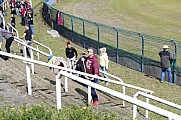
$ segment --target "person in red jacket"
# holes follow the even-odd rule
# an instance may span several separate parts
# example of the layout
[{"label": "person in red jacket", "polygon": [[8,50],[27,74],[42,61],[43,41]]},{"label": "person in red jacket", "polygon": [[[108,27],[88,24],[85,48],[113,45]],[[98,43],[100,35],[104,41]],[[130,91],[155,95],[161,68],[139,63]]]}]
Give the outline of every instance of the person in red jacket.
[{"label": "person in red jacket", "polygon": [[[86,58],[84,62],[85,66],[85,72],[89,74],[91,74],[97,76],[99,75],[99,69],[98,58],[96,54],[94,54],[94,52],[93,48],[88,48],[87,53],[88,57]],[[91,88],[91,94],[93,101],[93,106],[97,106],[99,103],[98,94],[97,96],[96,90],[95,88]],[[93,79],[92,82],[97,83],[99,82],[98,79]]]}]

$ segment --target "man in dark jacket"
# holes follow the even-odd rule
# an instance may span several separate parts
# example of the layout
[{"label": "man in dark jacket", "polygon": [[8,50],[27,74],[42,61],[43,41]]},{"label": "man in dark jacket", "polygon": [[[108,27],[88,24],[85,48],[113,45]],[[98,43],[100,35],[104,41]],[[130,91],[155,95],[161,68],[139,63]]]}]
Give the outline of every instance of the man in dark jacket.
[{"label": "man in dark jacket", "polygon": [[[97,76],[99,75],[99,68],[98,59],[97,55],[94,54],[94,52],[93,48],[88,48],[87,52],[88,58],[87,56],[84,62],[86,71],[86,73],[91,74]],[[93,106],[97,106],[99,103],[98,96],[96,92],[96,89],[95,88],[91,88],[91,94],[93,101]],[[99,82],[98,79],[93,79],[92,82],[97,83]]]},{"label": "man in dark jacket", "polygon": [[65,51],[66,51],[66,56],[68,61],[69,67],[69,68],[74,69],[76,69],[74,67],[75,65],[74,64],[77,57],[77,50],[76,52],[75,48],[72,47],[69,41],[67,41],[67,47]]},{"label": "man in dark jacket", "polygon": [[[28,25],[25,25],[25,31],[23,36],[19,38],[22,38],[20,39],[25,38],[25,44],[30,45],[31,45],[33,41],[32,38],[33,34],[32,36],[32,32],[29,28]],[[29,49],[26,47],[27,56],[30,57],[31,57]]]},{"label": "man in dark jacket", "polygon": [[163,82],[165,78],[165,74],[167,71],[168,75],[168,80],[169,84],[172,84],[172,75],[170,65],[170,63],[173,58],[173,57],[169,51],[168,53],[168,46],[166,45],[163,46],[163,51],[159,52],[159,54],[161,61],[161,66],[162,70],[161,77],[161,82]]}]

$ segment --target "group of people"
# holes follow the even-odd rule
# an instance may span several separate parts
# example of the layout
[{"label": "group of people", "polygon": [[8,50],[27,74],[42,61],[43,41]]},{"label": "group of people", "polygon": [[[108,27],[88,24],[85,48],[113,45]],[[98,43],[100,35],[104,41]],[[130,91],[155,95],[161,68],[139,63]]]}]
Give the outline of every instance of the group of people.
[{"label": "group of people", "polygon": [[[108,78],[107,74],[105,73],[107,73],[108,65],[109,61],[108,56],[106,52],[106,48],[104,47],[105,48],[100,48],[100,61],[99,63],[98,56],[94,53],[94,49],[92,48],[88,48],[87,51],[87,55],[85,56],[80,58],[81,60],[79,61],[83,64],[81,65],[76,65],[76,67],[72,67],[75,66],[75,61],[77,57],[77,52],[71,45],[69,41],[67,43],[67,48],[65,49],[66,53],[66,58],[67,56],[68,63],[71,69],[74,69],[79,70],[81,69],[76,69],[77,66],[82,67],[83,67],[82,72],[87,72],[85,73],[91,74],[97,76],[99,76],[99,67],[101,67],[101,69],[105,72],[104,75],[105,78]],[[93,106],[97,106],[99,103],[98,94],[97,96],[96,90],[95,88],[91,88],[91,93],[93,102]],[[91,81],[95,83],[99,83],[99,80],[96,78],[91,79],[90,77],[90,79]],[[85,58],[83,59],[81,58]]]},{"label": "group of people", "polygon": [[33,14],[33,10],[31,5],[29,1],[27,0],[20,0],[22,1],[16,0],[18,1],[14,0],[10,0],[11,17],[11,25],[15,28],[16,28],[16,24],[15,15],[20,15],[21,21],[22,26],[23,26],[27,25],[32,32],[33,36],[34,35]]},{"label": "group of people", "polygon": [[[15,16],[20,14],[21,19],[21,23],[24,27],[25,25],[25,31],[23,36],[19,38],[25,38],[25,42],[27,45],[31,45],[34,34],[33,17],[33,10],[29,1],[27,0],[15,1],[17,0],[10,0],[9,5],[10,5],[11,13],[11,24],[14,28],[16,27]],[[1,21],[0,24],[0,51],[1,49],[3,40],[3,36],[5,38],[6,42],[5,47],[7,52],[10,53],[10,47],[14,39],[14,35],[16,34],[12,33],[15,31],[9,30],[13,32],[9,32],[5,29],[8,29],[3,27],[4,26],[2,20],[0,20]],[[4,14],[4,12],[1,6],[0,12],[1,18]],[[28,48],[26,48],[28,58],[29,56],[30,58],[30,53]],[[5,60],[8,60],[8,57],[4,56],[0,56]],[[21,50],[22,52],[22,49]]]}]

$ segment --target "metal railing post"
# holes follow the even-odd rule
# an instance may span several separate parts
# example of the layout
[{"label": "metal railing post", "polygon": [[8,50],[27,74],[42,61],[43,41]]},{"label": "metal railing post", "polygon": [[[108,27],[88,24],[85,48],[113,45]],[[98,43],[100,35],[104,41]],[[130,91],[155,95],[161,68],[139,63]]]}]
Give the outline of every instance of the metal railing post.
[{"label": "metal railing post", "polygon": [[[148,112],[149,112],[146,108],[146,117],[148,120],[148,114],[149,116]],[[146,103],[150,104],[149,103],[149,98],[146,98]]]},{"label": "metal railing post", "polygon": [[56,96],[57,108],[58,110],[61,109],[61,82],[60,78],[63,76],[61,75],[60,74],[61,71],[57,74],[56,79]]},{"label": "metal railing post", "polygon": [[[126,96],[126,90],[125,86],[122,86],[124,96],[125,94]],[[123,99],[123,107],[125,107],[125,101]]]},{"label": "metal railing post", "polygon": [[92,87],[88,86],[88,105],[92,104],[91,103],[91,98],[92,100],[91,93],[91,88]]},{"label": "metal railing post", "polygon": [[119,32],[118,31],[114,26],[113,28],[116,32],[116,63],[120,62],[119,61],[119,53],[118,55],[119,47],[119,39],[118,41],[119,37]]},{"label": "metal railing post", "polygon": [[83,36],[85,36],[85,22],[83,20],[83,29],[82,27],[83,32]]},{"label": "metal railing post", "polygon": [[[30,49],[31,59],[34,60],[33,51],[34,50]],[[34,70],[35,72],[34,68],[35,69],[34,67],[34,63],[31,63],[32,74],[34,74]]]},{"label": "metal railing post", "polygon": [[[39,51],[38,53],[37,51],[37,55],[38,61],[40,58]],[[37,44],[37,50],[39,50],[39,46]]]},{"label": "metal railing post", "polygon": [[71,17],[71,23],[72,31],[74,31],[74,25],[72,15]]},{"label": "metal railing post", "polygon": [[[31,73],[30,66],[28,62],[26,62],[26,68],[27,80],[27,84],[28,88],[27,86],[28,90],[28,94],[31,95],[32,95],[31,82],[31,74],[30,76]],[[27,57],[27,55],[26,46],[24,46],[24,57],[28,58]]]},{"label": "metal railing post", "polygon": [[97,52],[98,56],[100,53],[99,48],[100,50],[100,29],[99,24],[98,24],[94,22],[94,23],[97,27],[97,37],[98,43]]},{"label": "metal railing post", "polygon": [[142,50],[141,63],[141,71],[143,74],[144,70],[144,37],[140,32],[139,35],[141,37],[142,41]]},{"label": "metal railing post", "polygon": [[174,50],[173,57],[174,57],[173,64],[173,83],[176,84],[177,83],[176,74],[177,70],[176,72],[176,64],[177,50],[177,45],[175,40],[171,39],[172,43],[173,41],[174,46]]}]

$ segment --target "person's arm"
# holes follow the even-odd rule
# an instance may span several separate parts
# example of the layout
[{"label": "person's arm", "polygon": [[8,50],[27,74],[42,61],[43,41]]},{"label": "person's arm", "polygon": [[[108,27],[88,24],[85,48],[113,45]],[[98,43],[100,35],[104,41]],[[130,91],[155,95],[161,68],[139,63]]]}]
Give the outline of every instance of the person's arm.
[{"label": "person's arm", "polygon": [[94,75],[97,75],[98,77],[99,73],[99,65],[98,60],[99,59],[95,58],[93,63]]},{"label": "person's arm", "polygon": [[104,58],[105,57],[106,69],[108,69],[108,66],[109,60],[106,52],[105,54]]},{"label": "person's arm", "polygon": [[66,55],[67,59],[68,57],[68,55],[67,48],[65,49]]},{"label": "person's arm", "polygon": [[24,35],[20,37],[21,39],[25,37],[26,35],[26,33],[24,33]]},{"label": "person's arm", "polygon": [[74,47],[74,51],[76,56],[76,59],[78,55],[76,49]]}]

